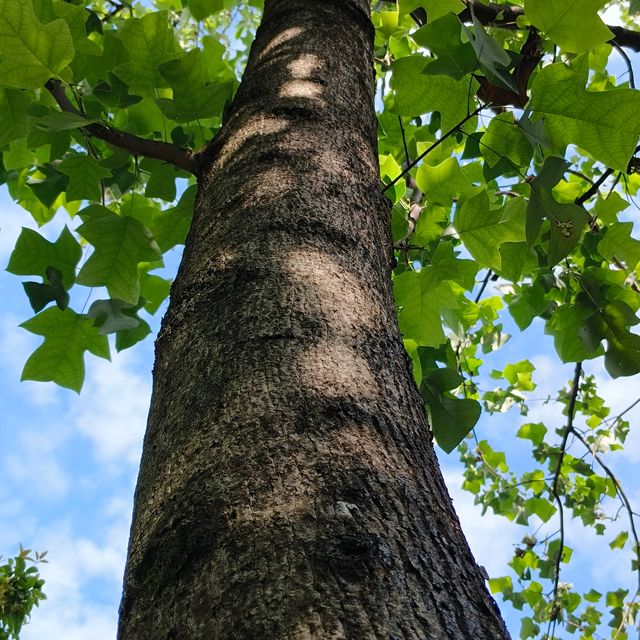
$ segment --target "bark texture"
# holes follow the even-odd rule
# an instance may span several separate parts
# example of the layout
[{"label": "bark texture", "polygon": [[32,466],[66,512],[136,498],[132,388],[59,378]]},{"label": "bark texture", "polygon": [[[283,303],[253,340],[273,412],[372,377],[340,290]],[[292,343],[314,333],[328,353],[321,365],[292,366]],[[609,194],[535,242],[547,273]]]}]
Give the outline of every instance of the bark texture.
[{"label": "bark texture", "polygon": [[396,323],[390,280],[389,209],[378,188],[371,26],[367,0],[268,0],[242,83],[223,130],[204,157],[195,216],[157,346],[153,396],[136,496],[119,631],[120,640],[374,640],[504,640],[508,635],[464,539],[439,471],[421,402]]}]

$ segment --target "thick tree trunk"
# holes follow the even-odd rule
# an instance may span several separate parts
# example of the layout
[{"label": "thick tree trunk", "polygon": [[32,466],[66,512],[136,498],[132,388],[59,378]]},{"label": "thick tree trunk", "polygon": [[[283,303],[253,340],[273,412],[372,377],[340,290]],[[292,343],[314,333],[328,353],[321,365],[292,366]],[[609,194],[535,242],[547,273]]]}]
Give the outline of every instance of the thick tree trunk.
[{"label": "thick tree trunk", "polygon": [[389,206],[379,190],[373,98],[372,33],[367,0],[265,0],[265,11],[242,83],[223,131],[212,145],[203,168],[195,216],[157,346],[153,396],[137,492],[119,629],[120,640],[433,639],[506,639],[508,635],[464,539],[439,472],[427,424],[396,323],[390,280]]}]

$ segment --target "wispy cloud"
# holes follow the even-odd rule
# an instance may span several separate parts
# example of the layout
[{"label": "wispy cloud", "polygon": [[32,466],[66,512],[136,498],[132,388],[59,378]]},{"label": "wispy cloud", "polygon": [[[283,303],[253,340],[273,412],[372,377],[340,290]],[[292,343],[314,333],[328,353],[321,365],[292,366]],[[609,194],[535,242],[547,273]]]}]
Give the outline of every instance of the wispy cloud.
[{"label": "wispy cloud", "polygon": [[132,465],[137,465],[139,461],[148,410],[151,389],[150,382],[151,363],[141,363],[135,354],[125,352],[113,356],[113,362],[94,360],[88,368],[87,379],[82,392],[76,403],[71,407],[72,421],[79,432],[91,440],[97,455],[103,462],[118,463],[123,460]]}]

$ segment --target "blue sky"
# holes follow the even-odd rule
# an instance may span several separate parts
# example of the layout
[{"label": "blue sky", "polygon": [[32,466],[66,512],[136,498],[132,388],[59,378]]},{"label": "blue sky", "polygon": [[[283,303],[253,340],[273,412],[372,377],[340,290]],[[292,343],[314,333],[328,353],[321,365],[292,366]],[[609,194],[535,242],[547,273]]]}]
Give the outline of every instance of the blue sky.
[{"label": "blue sky", "polygon": [[[0,339],[0,555],[15,554],[18,544],[49,552],[49,563],[42,566],[48,596],[22,634],[23,640],[87,640],[114,640],[134,488],[150,393],[153,350],[152,338],[121,354],[112,353],[112,363],[87,356],[85,387],[80,395],[48,384],[19,381],[23,364],[41,340],[17,326],[33,315],[19,278],[3,271],[22,225],[36,228],[28,213],[13,204],[4,188],[0,188]],[[513,549],[528,530],[489,513],[482,518],[470,495],[460,490],[461,476],[456,454],[438,453],[454,503],[477,560],[493,576],[505,575]],[[607,539],[599,538],[576,521],[567,522],[567,545],[574,547],[574,562],[561,579],[603,590],[624,586],[633,590],[636,578],[629,572],[629,552],[610,552]],[[572,377],[573,365],[561,365],[555,356],[551,339],[543,333],[541,322],[521,337],[506,317],[506,330],[515,334],[503,351],[496,353],[487,369],[500,368],[507,362],[528,358],[535,364],[536,398],[552,395]],[[513,436],[522,422],[544,421],[551,429],[565,423],[560,411],[554,404],[534,403],[526,420],[513,413],[481,419],[477,434],[505,450],[518,466],[526,462],[526,444]],[[612,466],[627,488],[633,505],[640,510],[640,489],[636,471],[640,462],[640,405],[628,415],[633,429],[624,452],[607,454]],[[599,378],[600,390],[616,414],[640,395],[640,378],[611,380],[598,363],[591,363],[585,368]],[[519,613],[502,607],[514,637],[519,637]],[[63,224],[76,225],[69,218],[51,224],[40,232],[54,240]],[[485,388],[496,383],[487,378],[479,382]],[[150,324],[157,330],[160,313]],[[178,262],[176,252],[170,261]]]}]

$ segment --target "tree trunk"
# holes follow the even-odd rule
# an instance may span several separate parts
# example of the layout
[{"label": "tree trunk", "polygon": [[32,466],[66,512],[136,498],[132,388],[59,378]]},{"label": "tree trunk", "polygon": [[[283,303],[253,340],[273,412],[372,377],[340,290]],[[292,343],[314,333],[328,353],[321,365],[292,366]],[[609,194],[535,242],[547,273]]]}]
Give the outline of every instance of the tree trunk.
[{"label": "tree trunk", "polygon": [[464,539],[439,471],[421,402],[396,323],[390,278],[389,204],[379,191],[372,57],[372,33],[367,0],[268,0],[243,80],[224,127],[205,156],[194,220],[157,344],[153,395],[137,491],[119,628],[120,640],[504,639],[509,637]]}]

